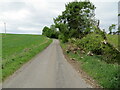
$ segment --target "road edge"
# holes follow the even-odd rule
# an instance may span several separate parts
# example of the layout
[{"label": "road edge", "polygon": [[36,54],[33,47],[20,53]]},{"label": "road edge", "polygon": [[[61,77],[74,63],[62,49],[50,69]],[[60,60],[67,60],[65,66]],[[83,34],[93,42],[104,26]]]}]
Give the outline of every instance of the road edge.
[{"label": "road edge", "polygon": [[[12,73],[12,74],[5,78],[7,79],[3,80],[1,81],[3,82],[0,82],[1,87],[3,85],[1,84],[10,80],[10,78],[16,77],[14,76],[19,73],[23,70],[24,70],[24,68],[30,64],[34,59],[35,58],[41,53],[48,47],[52,44],[53,40],[51,39],[52,40],[51,43],[50,42],[48,46],[47,46],[41,51],[34,56],[29,60],[21,65],[20,68],[19,68]],[[49,41],[48,40],[48,42],[49,42]],[[47,43],[47,42],[46,41],[46,43]]]},{"label": "road edge", "polygon": [[[62,48],[61,44],[60,45],[61,48],[62,48],[62,52],[63,52],[63,54],[68,63],[70,63],[74,69],[76,70],[80,76],[82,76],[82,78],[86,81],[86,83],[90,84],[93,88],[103,88],[99,84],[97,84],[97,82],[91,77],[84,70],[82,70],[80,65],[81,65],[81,62],[78,62],[77,60],[71,60],[68,55],[65,53],[65,50]],[[61,43],[61,42],[60,42]]]}]

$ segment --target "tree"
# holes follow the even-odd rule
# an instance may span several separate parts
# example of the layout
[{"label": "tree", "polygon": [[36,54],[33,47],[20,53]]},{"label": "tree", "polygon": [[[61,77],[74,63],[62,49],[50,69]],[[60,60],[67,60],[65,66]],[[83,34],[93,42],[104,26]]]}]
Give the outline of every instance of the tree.
[{"label": "tree", "polygon": [[113,24],[109,27],[109,34],[112,34],[112,30],[116,28],[116,26],[117,25]]},{"label": "tree", "polygon": [[64,43],[67,42],[70,37],[69,30],[68,29],[68,25],[63,23],[59,23],[54,25],[56,26],[56,27],[59,31],[59,39],[61,39]]},{"label": "tree", "polygon": [[91,29],[89,29],[87,28],[91,28],[93,24],[94,25],[96,23],[94,18],[95,14],[94,13],[95,7],[92,3],[88,1],[89,2],[83,2],[73,1],[75,2],[71,2],[66,5],[65,6],[66,10],[65,8],[65,11],[62,12],[62,15],[60,15],[55,19],[54,20],[55,24],[60,25],[61,23],[66,24],[69,31],[70,36],[78,38],[80,38],[83,36],[80,36],[88,33],[89,33]]},{"label": "tree", "polygon": [[56,30],[55,25],[51,25],[51,27],[49,28],[45,26],[43,29],[43,31],[42,35],[44,35],[50,38],[56,38],[57,39],[59,35],[59,31]]},{"label": "tree", "polygon": [[52,36],[51,35],[51,31],[49,27],[45,26],[43,29],[42,35],[44,35],[48,37]]},{"label": "tree", "polygon": [[120,30],[119,30],[115,32],[115,34],[120,35]]},{"label": "tree", "polygon": [[50,28],[52,33],[51,34],[51,38],[55,38],[58,39],[59,34],[59,30],[58,32],[55,26],[56,25],[51,25],[51,27]]}]

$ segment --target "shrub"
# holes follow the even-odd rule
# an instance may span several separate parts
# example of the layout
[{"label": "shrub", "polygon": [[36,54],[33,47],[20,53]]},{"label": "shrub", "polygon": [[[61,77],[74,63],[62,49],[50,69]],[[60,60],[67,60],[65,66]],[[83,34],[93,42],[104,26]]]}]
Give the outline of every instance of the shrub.
[{"label": "shrub", "polygon": [[55,25],[51,25],[51,28],[45,26],[43,29],[42,35],[44,35],[50,38],[54,38],[58,39],[59,33],[60,32],[55,30],[57,29],[53,26]]},{"label": "shrub", "polygon": [[59,37],[60,41],[61,39],[63,43],[64,43],[68,42],[68,38],[66,37],[62,34],[60,34]]},{"label": "shrub", "polygon": [[87,51],[91,51],[96,54],[99,55],[101,55],[103,51],[102,52],[101,45],[101,41],[103,40],[101,36],[102,35],[94,34],[90,34],[85,37],[81,39],[77,40],[77,44],[78,46],[83,48],[87,50]]},{"label": "shrub", "polygon": [[67,40],[71,43],[75,43],[76,41],[76,39],[74,38],[72,38]]},{"label": "shrub", "polygon": [[119,60],[119,56],[120,52],[118,51],[110,44],[105,40],[103,39],[102,35],[93,33],[91,34],[90,34],[83,38],[76,41],[76,45],[81,48],[82,48],[88,52],[89,51],[90,51],[95,54],[98,55],[102,55],[104,59],[103,60],[109,63],[119,63],[120,61]]},{"label": "shrub", "polygon": [[114,63],[115,63],[115,62],[119,64],[120,63],[119,59],[120,55],[119,57],[120,53],[120,52],[113,47],[114,46],[109,43],[105,44],[107,45],[103,44],[102,43],[102,48],[103,52],[104,60],[109,63],[109,62]]}]

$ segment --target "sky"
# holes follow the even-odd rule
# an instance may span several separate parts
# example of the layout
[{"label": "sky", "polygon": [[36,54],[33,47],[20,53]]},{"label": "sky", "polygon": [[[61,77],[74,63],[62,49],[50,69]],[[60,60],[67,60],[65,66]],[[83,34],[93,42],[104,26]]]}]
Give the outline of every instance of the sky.
[{"label": "sky", "polygon": [[[42,34],[42,28],[43,30],[44,26],[48,26],[48,28],[51,24],[55,24],[53,22],[53,18],[54,18],[61,14],[65,9],[65,3],[66,5],[69,1],[70,2],[75,0],[0,0],[0,34],[1,32],[3,33],[5,32],[4,23],[6,23],[6,32],[9,33],[26,34]],[[118,1],[120,0],[90,0],[96,7],[95,13],[96,15],[95,17],[100,20],[100,28],[106,30],[107,33],[108,31],[108,27],[112,24],[118,24],[118,16],[117,18],[118,12]]]}]

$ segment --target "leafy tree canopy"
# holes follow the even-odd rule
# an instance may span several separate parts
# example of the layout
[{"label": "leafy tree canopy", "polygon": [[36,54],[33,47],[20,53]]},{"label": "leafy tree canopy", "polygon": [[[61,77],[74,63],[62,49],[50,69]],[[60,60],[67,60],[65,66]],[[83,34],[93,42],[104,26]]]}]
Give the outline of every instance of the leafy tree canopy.
[{"label": "leafy tree canopy", "polygon": [[[83,1],[85,2],[81,2],[75,1],[73,2],[71,2],[65,5],[65,11],[62,12],[62,15],[60,15],[56,18],[54,20],[55,25],[59,27],[60,28],[59,25],[63,24],[67,25],[67,27],[69,31],[71,37],[75,37],[80,38],[82,34],[83,35],[88,33],[86,32],[90,32],[91,29],[88,29],[92,27],[92,25],[95,25],[96,23],[94,16],[95,16],[94,11],[96,7],[90,2],[89,1],[87,2]],[[64,31],[60,29],[62,32],[64,32]]]},{"label": "leafy tree canopy", "polygon": [[45,26],[43,29],[43,31],[42,35],[44,35],[50,38],[58,38],[59,34],[59,31],[56,30],[55,25],[51,25],[51,27],[50,28]]},{"label": "leafy tree canopy", "polygon": [[112,34],[112,30],[116,28],[116,26],[117,25],[113,24],[109,27],[109,34]]}]

